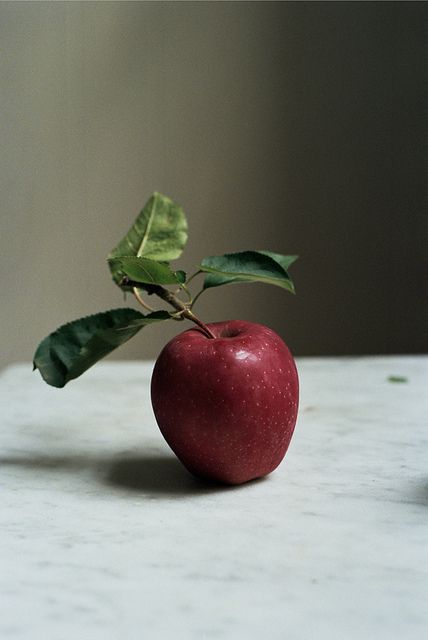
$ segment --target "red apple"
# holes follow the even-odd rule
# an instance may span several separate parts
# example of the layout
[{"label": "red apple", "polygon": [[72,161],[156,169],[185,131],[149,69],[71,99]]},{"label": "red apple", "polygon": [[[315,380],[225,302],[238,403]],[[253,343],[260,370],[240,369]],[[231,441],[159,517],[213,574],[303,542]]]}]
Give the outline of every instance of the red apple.
[{"label": "red apple", "polygon": [[230,484],[239,484],[269,474],[278,466],[287,451],[295,426],[298,407],[298,376],[294,360],[286,345],[276,333],[263,325],[237,320],[208,324],[215,339],[208,338],[197,328],[188,330],[174,337],[163,349],[157,360],[152,377],[151,392],[153,409],[162,434],[174,452],[189,471],[197,476]]}]

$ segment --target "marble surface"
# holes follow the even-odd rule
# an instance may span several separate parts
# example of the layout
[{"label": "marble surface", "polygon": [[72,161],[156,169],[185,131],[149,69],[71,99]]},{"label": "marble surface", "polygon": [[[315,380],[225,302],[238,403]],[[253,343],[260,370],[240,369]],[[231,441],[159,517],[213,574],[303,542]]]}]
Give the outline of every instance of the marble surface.
[{"label": "marble surface", "polygon": [[[152,363],[101,363],[61,391],[48,387],[27,364],[8,368],[1,376],[0,480],[0,638],[43,640],[183,639],[392,640],[421,640],[428,637],[428,393],[428,357],[384,357],[380,358],[300,359],[301,407],[295,435],[284,462],[269,478],[235,488],[208,487],[191,478],[170,452],[155,424],[148,393]],[[389,375],[407,376],[407,383],[391,383]]]}]

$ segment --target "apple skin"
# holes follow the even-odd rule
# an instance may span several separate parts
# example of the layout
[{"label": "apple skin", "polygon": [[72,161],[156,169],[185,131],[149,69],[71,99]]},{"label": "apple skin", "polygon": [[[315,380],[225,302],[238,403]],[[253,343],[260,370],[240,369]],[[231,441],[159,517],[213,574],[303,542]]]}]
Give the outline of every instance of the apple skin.
[{"label": "apple skin", "polygon": [[207,324],[216,339],[209,339],[197,328],[188,330],[174,337],[164,348],[158,358],[152,375],[151,390],[152,405],[158,425],[166,441],[187,469],[196,476],[228,484],[239,484],[269,474],[278,466],[287,451],[297,419],[299,386],[297,370],[291,353],[280,337],[266,326],[238,320]]}]

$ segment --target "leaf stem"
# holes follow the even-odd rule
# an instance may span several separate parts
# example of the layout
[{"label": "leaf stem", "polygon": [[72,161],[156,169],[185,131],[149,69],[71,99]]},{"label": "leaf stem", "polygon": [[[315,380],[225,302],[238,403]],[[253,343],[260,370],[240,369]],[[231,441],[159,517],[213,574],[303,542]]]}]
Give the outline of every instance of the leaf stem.
[{"label": "leaf stem", "polygon": [[205,289],[203,288],[196,294],[191,303],[191,307],[189,308],[193,308],[193,307],[195,303],[202,293],[204,293]]},{"label": "leaf stem", "polygon": [[138,288],[134,286],[133,289],[133,293],[135,297],[142,306],[146,309],[151,312],[155,312],[155,309],[145,302],[140,293]]},{"label": "leaf stem", "polygon": [[[188,288],[187,289],[187,284],[184,284],[184,283],[180,285],[182,291],[183,290],[185,292],[190,302],[192,301],[192,297],[190,292]],[[176,293],[177,293],[181,290],[179,289]]]},{"label": "leaf stem", "polygon": [[191,281],[198,275],[202,273],[202,271],[200,270],[198,270],[189,277],[186,283],[187,287]]}]

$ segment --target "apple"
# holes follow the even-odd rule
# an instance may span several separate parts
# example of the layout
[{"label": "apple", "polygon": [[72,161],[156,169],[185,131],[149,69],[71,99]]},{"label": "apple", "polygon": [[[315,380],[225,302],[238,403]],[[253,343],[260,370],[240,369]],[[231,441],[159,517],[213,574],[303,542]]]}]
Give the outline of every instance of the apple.
[{"label": "apple", "polygon": [[229,484],[240,484],[269,474],[280,464],[288,448],[296,422],[298,406],[298,375],[293,357],[282,339],[271,329],[260,324],[237,320],[207,324],[214,338],[210,338],[196,327],[183,332],[176,336],[164,347],[155,364],[151,385],[152,405],[158,425],[166,441],[187,469],[196,476]]},{"label": "apple", "polygon": [[[298,407],[298,376],[293,358],[284,342],[273,330],[259,324],[236,320],[207,324],[194,313],[194,305],[203,293],[223,285],[258,282],[271,285],[294,294],[296,289],[288,271],[299,256],[282,254],[266,249],[252,249],[202,258],[194,273],[188,275],[182,269],[174,271],[170,263],[181,256],[187,240],[187,221],[182,206],[156,191],[146,203],[125,235],[108,255],[107,261],[113,282],[125,293],[131,292],[146,313],[130,308],[117,308],[76,319],[61,326],[41,341],[34,355],[33,364],[48,384],[60,389],[150,324],[174,320],[188,320],[197,326],[172,339],[162,351],[155,365],[151,387],[153,409],[162,433],[173,450],[190,472],[204,478],[231,484],[240,484],[268,474],[278,466],[287,451],[295,426]],[[168,309],[153,307],[145,296],[155,296],[168,305]],[[191,291],[197,276],[204,276],[203,285],[196,294]]]}]

